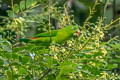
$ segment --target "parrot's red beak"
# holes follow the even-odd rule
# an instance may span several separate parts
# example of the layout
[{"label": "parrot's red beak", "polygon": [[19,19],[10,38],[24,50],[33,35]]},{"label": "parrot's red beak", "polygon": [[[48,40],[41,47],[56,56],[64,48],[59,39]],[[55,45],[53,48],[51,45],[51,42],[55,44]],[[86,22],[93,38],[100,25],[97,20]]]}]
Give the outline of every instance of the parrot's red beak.
[{"label": "parrot's red beak", "polygon": [[78,37],[80,34],[80,29],[78,29],[75,33],[76,36]]}]

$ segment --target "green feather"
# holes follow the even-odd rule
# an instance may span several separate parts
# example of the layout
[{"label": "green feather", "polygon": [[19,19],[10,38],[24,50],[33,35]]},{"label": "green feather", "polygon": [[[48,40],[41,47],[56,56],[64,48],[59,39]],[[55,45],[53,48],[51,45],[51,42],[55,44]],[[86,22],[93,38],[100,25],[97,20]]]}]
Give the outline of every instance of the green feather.
[{"label": "green feather", "polygon": [[[68,26],[61,29],[57,30],[52,30],[51,33],[51,39],[52,43],[57,43],[61,44],[70,39],[77,30],[79,28],[76,26]],[[45,33],[41,33],[37,35],[35,35],[30,38],[21,38],[20,41],[24,42],[28,43],[26,42],[32,43],[38,45],[36,44],[46,46],[50,45],[50,33],[48,32],[43,32]]]},{"label": "green feather", "polygon": [[[50,33],[48,32],[43,32],[45,33],[36,34],[38,35],[34,35],[31,37],[50,37]],[[52,30],[51,35],[51,37],[56,36],[56,35],[58,31],[59,30]]]}]

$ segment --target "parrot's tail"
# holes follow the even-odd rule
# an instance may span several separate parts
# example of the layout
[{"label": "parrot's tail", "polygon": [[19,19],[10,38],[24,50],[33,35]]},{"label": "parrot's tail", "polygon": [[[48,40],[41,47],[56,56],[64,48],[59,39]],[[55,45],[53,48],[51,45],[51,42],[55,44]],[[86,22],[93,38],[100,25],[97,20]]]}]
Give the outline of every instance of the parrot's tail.
[{"label": "parrot's tail", "polygon": [[30,39],[24,38],[20,38],[19,41],[22,42],[26,42],[26,43],[30,41]]}]

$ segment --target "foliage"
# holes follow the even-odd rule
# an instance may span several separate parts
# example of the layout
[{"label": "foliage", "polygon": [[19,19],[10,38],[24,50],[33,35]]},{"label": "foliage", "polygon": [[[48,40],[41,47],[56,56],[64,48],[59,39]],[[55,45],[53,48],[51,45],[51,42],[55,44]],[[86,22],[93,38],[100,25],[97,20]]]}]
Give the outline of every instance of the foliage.
[{"label": "foliage", "polygon": [[[90,9],[90,13],[88,17],[85,21],[82,27],[80,27],[81,33],[79,37],[70,39],[70,40],[63,44],[52,44],[48,47],[47,48],[43,46],[37,46],[34,44],[24,44],[24,46],[19,46],[22,44],[19,44],[16,48],[15,46],[17,43],[18,45],[17,40],[14,45],[7,40],[3,38],[0,38],[0,78],[3,80],[16,80],[14,79],[23,80],[81,80],[119,80],[120,76],[117,74],[112,72],[111,69],[119,67],[117,66],[119,65],[110,61],[111,59],[113,60],[115,59],[110,56],[112,55],[119,52],[119,45],[113,43],[116,43],[114,38],[109,40],[110,41],[105,42],[101,41],[104,39],[104,30],[117,21],[112,21],[110,24],[106,25],[103,24],[103,18],[101,17],[95,22],[97,23],[90,23],[89,21],[94,15],[96,5],[98,5],[98,0],[96,0],[96,2],[94,6]],[[57,18],[55,17],[59,16],[58,18],[61,22],[61,24],[64,28],[64,26],[73,24],[78,26],[78,25],[74,23],[75,22],[71,20],[66,11],[66,7],[62,8],[61,12],[58,12],[57,8],[54,8],[54,5],[51,5],[50,9],[46,11],[41,12],[41,14],[35,15],[33,18],[32,12],[30,16],[26,16],[26,13],[23,12],[24,15],[21,17],[14,15],[14,12],[17,14],[23,10],[33,10],[35,10],[30,8],[32,3],[32,1],[29,6],[25,9],[25,8],[24,4],[23,6],[24,1],[20,1],[20,5],[16,5],[16,4],[13,6],[17,6],[21,9],[20,10],[16,7],[14,8],[15,12],[9,11],[8,12],[9,17],[13,19],[12,20],[6,27],[8,27],[14,31],[15,31],[17,35],[22,36],[20,35],[24,36],[23,32],[25,31],[26,27],[33,24],[32,20],[36,23],[35,26],[38,26],[38,24],[43,25],[39,27],[46,30],[44,31],[47,31],[49,24],[49,16],[48,18],[49,13],[54,13],[50,16]],[[38,21],[37,21],[40,17],[42,18]],[[36,3],[33,7],[37,5]],[[119,56],[117,56],[118,58],[119,60]],[[57,16],[55,15],[58,14]]]}]

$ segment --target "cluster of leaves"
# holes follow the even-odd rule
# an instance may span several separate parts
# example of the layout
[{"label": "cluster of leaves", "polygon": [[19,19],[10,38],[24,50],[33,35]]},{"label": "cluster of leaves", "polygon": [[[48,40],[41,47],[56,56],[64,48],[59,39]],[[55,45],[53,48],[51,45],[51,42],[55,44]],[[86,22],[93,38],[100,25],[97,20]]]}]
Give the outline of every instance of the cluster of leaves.
[{"label": "cluster of leaves", "polygon": [[[119,64],[113,64],[111,60],[109,59],[114,59],[110,56],[114,54],[114,52],[118,53],[119,51],[119,45],[114,45],[114,38],[112,41],[112,39],[107,42],[103,42],[104,34],[104,29],[109,26],[113,23],[104,26],[106,27],[104,28],[103,22],[103,18],[98,18],[98,21],[95,23],[89,23],[89,19],[92,17],[95,10],[95,6],[90,10],[90,14],[84,23],[84,24],[81,28],[80,26],[81,31],[81,35],[77,38],[73,38],[65,43],[66,44],[59,45],[61,44],[52,44],[48,47],[47,48],[43,46],[37,46],[34,44],[26,44],[25,46],[19,47],[15,47],[8,41],[4,39],[0,38],[0,79],[5,80],[13,80],[17,79],[22,80],[79,80],[77,79],[90,80],[118,80],[120,79],[119,75],[112,72],[111,71],[112,68],[117,68]],[[69,23],[69,16],[64,16],[67,14],[65,13],[64,13],[61,19],[61,25],[68,25],[67,21],[67,19]],[[17,22],[18,25],[16,25],[15,24],[14,20],[12,25],[14,25],[21,28],[20,24],[21,25],[25,21],[19,22],[20,17],[18,18],[13,18],[18,21]],[[51,8],[55,13],[53,14],[57,14],[57,10],[52,6]],[[37,19],[41,17],[36,16],[38,17],[34,17],[34,19]],[[96,1],[95,5],[97,5],[98,4],[97,0]],[[9,11],[9,15],[13,12]],[[51,16],[55,17],[57,16],[53,15]],[[75,22],[71,22],[71,24],[73,23]],[[119,56],[117,56],[118,58],[119,60]],[[48,15],[48,12],[47,14],[44,15]],[[30,19],[30,18],[31,17],[27,18]],[[49,24],[45,25],[48,26],[48,25]],[[21,4],[23,3],[22,1]]]},{"label": "cluster of leaves", "polygon": [[[0,25],[0,33],[2,36],[2,37],[6,38],[12,42],[15,42],[13,41],[17,38],[14,36],[19,35],[23,35],[24,28],[25,30],[27,26],[26,27],[26,23],[25,20],[23,16],[27,14],[27,12],[31,11],[31,9],[37,6],[36,1],[37,0],[29,0],[23,1],[25,0],[21,1],[20,1],[19,5],[18,3],[12,4],[11,3],[11,7],[9,4],[8,8],[9,6],[10,8],[10,10],[7,10],[8,16],[3,17],[4,19],[3,24],[4,22],[4,25]],[[23,22],[24,20],[24,24]]]}]

